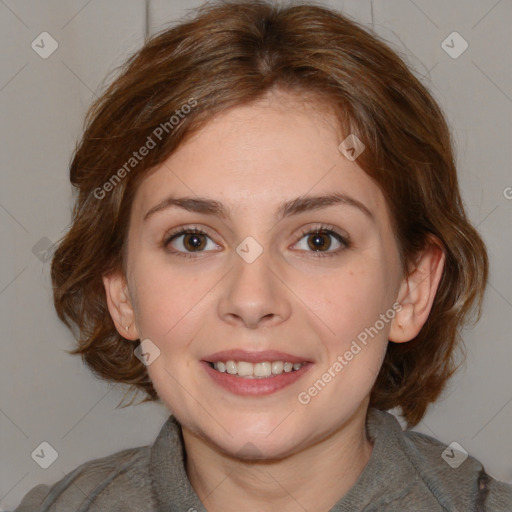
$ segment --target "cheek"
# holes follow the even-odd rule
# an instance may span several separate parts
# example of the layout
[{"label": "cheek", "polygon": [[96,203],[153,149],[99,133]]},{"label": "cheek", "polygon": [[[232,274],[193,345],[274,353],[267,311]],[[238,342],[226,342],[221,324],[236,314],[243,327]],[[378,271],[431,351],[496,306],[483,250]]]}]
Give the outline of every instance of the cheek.
[{"label": "cheek", "polygon": [[218,281],[217,273],[201,272],[192,268],[184,270],[182,265],[179,269],[155,260],[135,264],[133,273],[137,299],[136,317],[141,337],[149,338],[163,350],[167,351],[171,348],[175,351],[191,342],[193,338],[202,327],[207,316],[207,309],[212,307],[209,298],[209,293]]},{"label": "cheek", "polygon": [[392,297],[386,284],[386,274],[380,263],[360,260],[342,270],[333,271],[330,275],[312,280],[304,280],[302,286],[302,292],[296,293],[309,298],[303,301],[316,316],[318,324],[325,336],[324,338],[329,345],[342,347],[348,343],[366,328],[373,326],[378,319],[391,305]]}]

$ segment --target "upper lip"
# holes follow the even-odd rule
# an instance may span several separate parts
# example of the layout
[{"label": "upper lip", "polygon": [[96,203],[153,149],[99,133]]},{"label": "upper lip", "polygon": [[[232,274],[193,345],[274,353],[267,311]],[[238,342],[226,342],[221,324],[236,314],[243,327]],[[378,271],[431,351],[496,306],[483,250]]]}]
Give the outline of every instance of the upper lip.
[{"label": "upper lip", "polygon": [[273,350],[263,351],[249,351],[238,349],[233,349],[214,353],[205,357],[204,360],[208,362],[213,363],[220,361],[225,362],[230,360],[235,361],[243,361],[255,363],[264,362],[281,361],[295,363],[309,362],[307,358]]}]

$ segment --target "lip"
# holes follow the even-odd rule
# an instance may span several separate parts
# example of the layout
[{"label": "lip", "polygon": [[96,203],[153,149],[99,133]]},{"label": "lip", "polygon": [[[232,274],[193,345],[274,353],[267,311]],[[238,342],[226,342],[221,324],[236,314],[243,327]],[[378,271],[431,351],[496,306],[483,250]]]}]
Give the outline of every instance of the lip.
[{"label": "lip", "polygon": [[233,394],[241,396],[251,396],[255,397],[260,396],[269,395],[291,385],[306,374],[313,365],[312,363],[303,364],[300,369],[292,371],[288,373],[284,372],[278,375],[262,378],[244,378],[229,374],[226,372],[220,372],[215,369],[206,361],[199,362],[213,382]]},{"label": "lip", "polygon": [[311,362],[307,358],[293,355],[286,353],[272,350],[268,351],[249,351],[238,349],[233,349],[217,352],[207,356],[202,360],[208,363],[214,363],[220,361],[226,362],[230,360],[235,361],[244,361],[254,363],[279,361],[295,363]]}]

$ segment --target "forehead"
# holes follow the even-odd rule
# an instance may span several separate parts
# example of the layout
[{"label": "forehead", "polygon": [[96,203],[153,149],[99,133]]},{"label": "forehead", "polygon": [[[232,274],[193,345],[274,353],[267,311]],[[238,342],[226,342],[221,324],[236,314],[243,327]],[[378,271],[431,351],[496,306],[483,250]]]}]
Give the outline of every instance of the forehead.
[{"label": "forehead", "polygon": [[306,195],[320,195],[337,192],[348,195],[361,202],[371,211],[377,213],[385,207],[383,197],[377,185],[357,164],[346,159],[337,147],[343,139],[334,116],[319,108],[318,104],[305,102],[292,93],[271,93],[258,102],[228,110],[214,118],[178,149],[161,165],[152,171],[141,183],[135,197],[134,214],[140,217],[171,193],[175,195],[208,197],[221,202],[231,211],[259,206],[259,211],[273,209],[284,201]]}]

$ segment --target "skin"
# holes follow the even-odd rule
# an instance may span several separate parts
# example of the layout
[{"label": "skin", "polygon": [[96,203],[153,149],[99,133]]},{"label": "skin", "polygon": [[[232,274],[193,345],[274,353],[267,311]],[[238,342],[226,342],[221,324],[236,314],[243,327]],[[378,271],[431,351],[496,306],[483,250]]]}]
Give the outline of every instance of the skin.
[{"label": "skin", "polygon": [[[132,208],[127,248],[126,277],[120,270],[104,277],[108,306],[119,333],[133,340],[150,338],[161,353],[148,367],[149,375],[162,401],[182,424],[187,458],[187,471],[191,484],[209,511],[261,510],[272,511],[327,511],[354,485],[372,454],[372,443],[364,429],[370,391],[380,368],[389,341],[399,343],[414,339],[427,319],[442,272],[445,254],[432,242],[418,258],[416,269],[407,276],[403,271],[385,199],[377,185],[354,163],[345,158],[337,148],[341,141],[334,118],[292,94],[276,90],[257,103],[223,112],[183,145],[164,163],[152,171],[138,188]],[[272,395],[257,397],[237,396],[214,384],[199,362],[211,353],[234,348],[257,351],[272,349],[294,354],[314,363],[304,377]],[[396,302],[403,307],[367,345],[306,405],[299,403],[298,394],[307,390],[348,348],[357,335],[376,322]],[[278,221],[274,215],[280,203],[302,196],[335,192],[351,195],[371,210],[373,220],[353,206],[339,204],[301,213]],[[212,197],[231,210],[228,218],[171,207],[142,220],[146,212],[170,195]],[[197,227],[207,233],[197,253],[183,235],[164,248],[163,241],[171,229]],[[300,233],[326,224],[351,240],[348,246],[325,234],[319,252],[307,244],[315,236]],[[249,235],[263,248],[263,253],[250,264],[237,254],[236,247]]]}]

